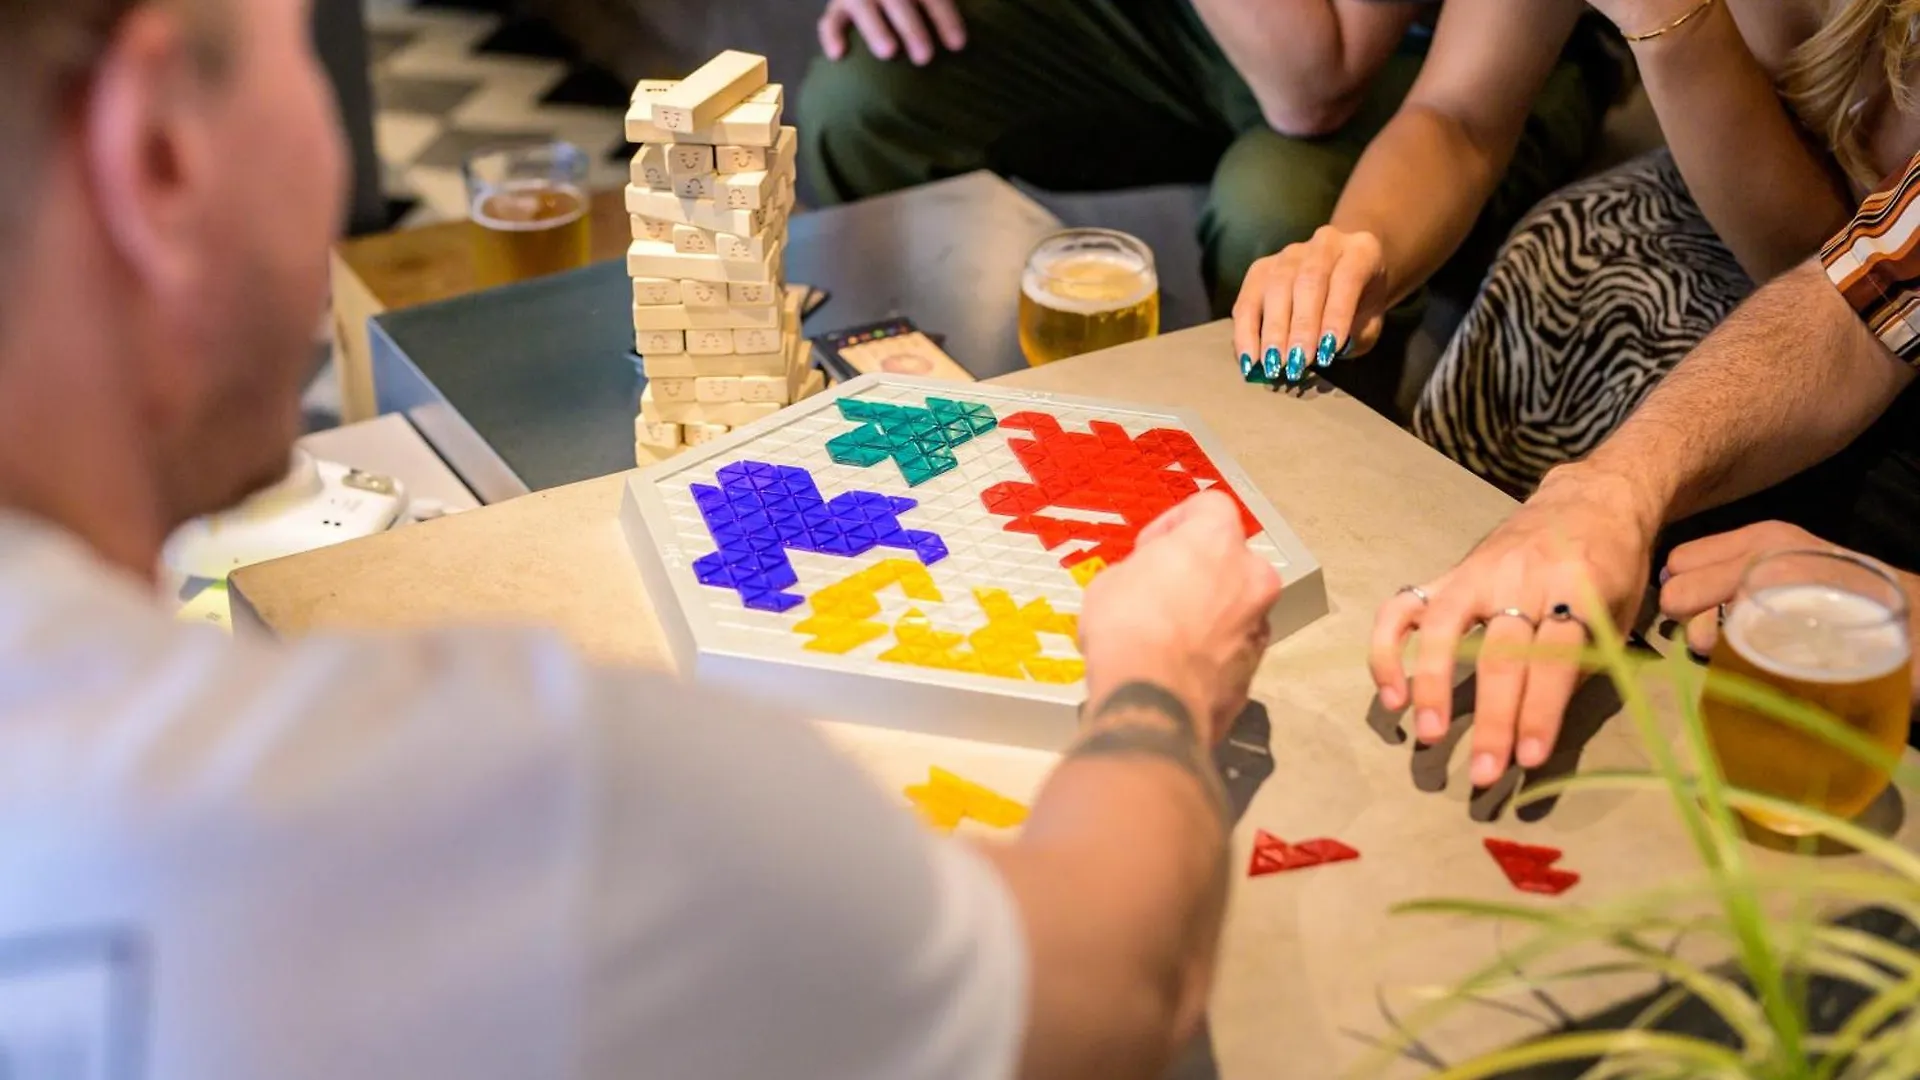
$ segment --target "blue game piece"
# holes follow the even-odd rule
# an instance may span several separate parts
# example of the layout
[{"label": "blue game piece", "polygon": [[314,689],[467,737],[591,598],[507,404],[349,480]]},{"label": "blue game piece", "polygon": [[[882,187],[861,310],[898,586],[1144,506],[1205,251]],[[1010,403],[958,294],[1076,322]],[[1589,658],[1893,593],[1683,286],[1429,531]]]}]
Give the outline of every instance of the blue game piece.
[{"label": "blue game piece", "polygon": [[924,564],[933,562],[949,553],[936,533],[904,529],[898,516],[917,507],[916,500],[856,490],[824,501],[811,475],[803,468],[740,460],[723,467],[716,474],[722,486],[692,485],[695,501],[719,549],[696,560],[696,577],[704,584],[735,589],[747,608],[782,612],[804,601],[789,591],[799,583],[787,550],[803,550],[851,558],[881,546],[913,551]]}]

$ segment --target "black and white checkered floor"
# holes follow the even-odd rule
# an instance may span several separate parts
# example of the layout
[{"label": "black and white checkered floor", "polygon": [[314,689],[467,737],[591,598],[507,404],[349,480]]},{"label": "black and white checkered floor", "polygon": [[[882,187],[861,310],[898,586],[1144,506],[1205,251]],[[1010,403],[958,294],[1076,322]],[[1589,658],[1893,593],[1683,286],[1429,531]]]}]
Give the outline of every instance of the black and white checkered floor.
[{"label": "black and white checkered floor", "polygon": [[376,104],[375,133],[386,195],[397,204],[396,224],[406,226],[464,217],[466,207],[459,167],[465,156],[481,146],[562,138],[586,149],[597,164],[589,183],[596,187],[623,184],[626,173],[623,119],[628,90],[610,75],[579,63],[571,47],[543,23],[506,14],[515,6],[503,0],[366,0],[372,75]]}]

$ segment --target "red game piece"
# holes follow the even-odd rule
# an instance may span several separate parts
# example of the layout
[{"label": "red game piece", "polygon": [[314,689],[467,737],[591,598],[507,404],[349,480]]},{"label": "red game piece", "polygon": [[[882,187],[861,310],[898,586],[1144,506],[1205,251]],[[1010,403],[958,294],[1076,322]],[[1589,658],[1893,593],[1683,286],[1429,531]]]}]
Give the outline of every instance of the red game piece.
[{"label": "red game piece", "polygon": [[1578,873],[1555,868],[1553,864],[1562,858],[1563,852],[1554,848],[1524,844],[1487,837],[1484,845],[1513,886],[1518,890],[1546,895],[1559,895],[1581,881]]},{"label": "red game piece", "polygon": [[1558,849],[1542,846],[1524,844],[1496,838],[1486,838],[1483,844],[1496,860],[1503,862],[1508,859],[1515,859],[1545,865],[1550,865],[1562,858],[1563,852]]},{"label": "red game piece", "polygon": [[1578,883],[1581,879],[1578,873],[1551,868],[1535,868],[1521,876],[1509,875],[1513,885],[1521,891],[1554,896],[1559,895]]},{"label": "red game piece", "polygon": [[1257,876],[1312,867],[1328,863],[1358,859],[1359,852],[1336,840],[1323,838],[1292,845],[1263,830],[1256,830],[1252,859],[1249,868],[1249,876]]},{"label": "red game piece", "polygon": [[1330,863],[1357,859],[1361,856],[1358,851],[1339,841],[1329,838],[1322,838],[1306,841],[1296,845],[1296,849],[1311,854],[1323,863]]}]

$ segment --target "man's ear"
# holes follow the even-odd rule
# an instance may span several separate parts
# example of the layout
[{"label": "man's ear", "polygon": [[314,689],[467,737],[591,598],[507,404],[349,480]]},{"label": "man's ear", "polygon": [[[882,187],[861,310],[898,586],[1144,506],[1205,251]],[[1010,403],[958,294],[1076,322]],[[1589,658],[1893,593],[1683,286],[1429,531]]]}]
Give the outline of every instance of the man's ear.
[{"label": "man's ear", "polygon": [[78,120],[91,197],[110,241],[130,272],[161,294],[176,294],[199,276],[199,241],[212,208],[215,162],[208,133],[210,95],[204,71],[199,67],[187,27],[173,5],[142,4],[121,22],[98,67]]}]

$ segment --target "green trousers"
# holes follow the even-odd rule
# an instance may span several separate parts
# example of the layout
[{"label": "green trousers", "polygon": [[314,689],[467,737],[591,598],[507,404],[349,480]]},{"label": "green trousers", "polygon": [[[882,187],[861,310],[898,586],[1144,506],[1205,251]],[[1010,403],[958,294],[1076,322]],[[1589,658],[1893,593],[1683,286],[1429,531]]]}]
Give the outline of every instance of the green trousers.
[{"label": "green trousers", "polygon": [[[1389,121],[1418,74],[1426,43],[1415,36],[1379,71],[1359,112],[1338,133],[1297,139],[1268,128],[1252,93],[1215,44],[1187,0],[960,0],[969,42],[961,53],[941,53],[924,69],[905,60],[879,61],[858,42],[841,61],[815,60],[800,94],[801,160],[816,199],[847,201],[984,168],[1055,191],[1093,191],[1163,183],[1211,183],[1199,230],[1205,277],[1216,315],[1227,315],[1252,261],[1308,237],[1329,220],[1341,190],[1369,140]],[[1583,63],[1564,61],[1539,99],[1521,151],[1485,222],[1502,234],[1534,201],[1568,179],[1593,148],[1607,96]],[[1409,197],[1418,198],[1418,178],[1409,178]]]}]

